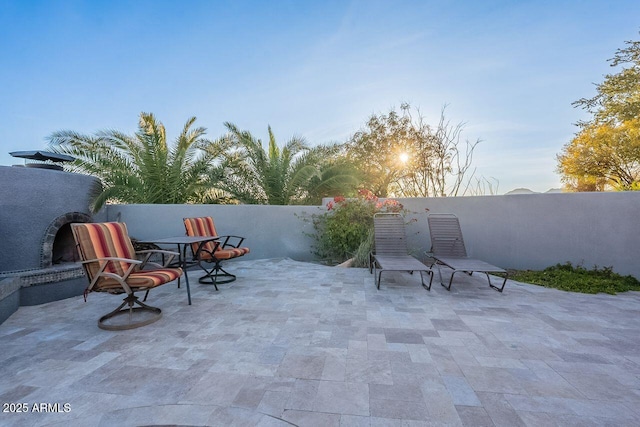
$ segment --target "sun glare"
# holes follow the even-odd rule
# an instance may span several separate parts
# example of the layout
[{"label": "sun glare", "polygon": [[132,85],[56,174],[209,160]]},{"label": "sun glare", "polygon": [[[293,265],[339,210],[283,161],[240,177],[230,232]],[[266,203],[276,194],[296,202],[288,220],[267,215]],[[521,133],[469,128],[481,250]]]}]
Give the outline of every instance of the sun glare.
[{"label": "sun glare", "polygon": [[399,159],[402,163],[406,163],[409,159],[409,155],[408,154],[403,152],[399,155]]}]

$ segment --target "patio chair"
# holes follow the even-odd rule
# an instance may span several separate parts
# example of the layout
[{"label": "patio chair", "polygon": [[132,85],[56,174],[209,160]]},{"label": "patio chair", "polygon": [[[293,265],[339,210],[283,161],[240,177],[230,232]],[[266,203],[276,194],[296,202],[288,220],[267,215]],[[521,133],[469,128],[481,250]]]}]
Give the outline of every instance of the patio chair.
[{"label": "patio chair", "polygon": [[[122,304],[117,308],[99,319],[98,325],[101,329],[112,330],[132,329],[155,322],[161,317],[161,309],[147,305],[140,301],[135,293],[141,291],[146,291],[179,278],[183,272],[181,268],[168,268],[148,260],[154,254],[167,255],[166,266],[177,253],[163,250],[147,250],[135,252],[124,223],[108,222],[106,223],[71,223],[71,229],[89,284],[85,291],[85,301],[88,292],[104,292],[112,294],[126,294]],[[144,256],[144,260],[136,259],[140,255]],[[144,269],[150,266],[153,269]]]},{"label": "patio chair", "polygon": [[[396,213],[378,213],[374,215],[374,238],[375,250],[370,254],[369,269],[374,275],[374,279],[377,289],[380,289],[381,276],[383,271],[409,271],[412,275],[414,271],[420,272],[421,284],[425,289],[430,290],[433,277],[433,271],[424,264],[409,254],[407,248],[404,217],[400,214]],[[423,272],[431,275],[428,286],[424,281]]]},{"label": "patio chair", "polygon": [[[214,241],[210,241],[203,244],[198,243],[191,246],[193,258],[205,272],[205,275],[200,278],[199,282],[203,284],[212,284],[218,290],[217,285],[231,282],[236,280],[236,276],[228,272],[222,268],[221,263],[227,260],[243,256],[250,252],[250,248],[241,246],[245,238],[243,237],[232,235],[219,236],[216,230],[214,222],[212,217],[183,218],[187,236],[204,236],[219,237]],[[212,264],[211,268],[207,268],[204,263]]]},{"label": "patio chair", "polygon": [[[454,275],[458,272],[464,272],[470,275],[474,272],[481,272],[486,274],[490,287],[500,292],[504,289],[508,276],[508,272],[501,268],[480,260],[468,257],[461,230],[458,218],[452,214],[430,214],[428,217],[428,224],[430,233],[431,245],[431,251],[426,254],[434,260],[432,265],[437,265],[441,285],[450,291]],[[489,273],[504,273],[505,277],[501,287],[495,286],[491,281]],[[447,287],[443,282],[440,267],[445,266],[453,270]]]}]

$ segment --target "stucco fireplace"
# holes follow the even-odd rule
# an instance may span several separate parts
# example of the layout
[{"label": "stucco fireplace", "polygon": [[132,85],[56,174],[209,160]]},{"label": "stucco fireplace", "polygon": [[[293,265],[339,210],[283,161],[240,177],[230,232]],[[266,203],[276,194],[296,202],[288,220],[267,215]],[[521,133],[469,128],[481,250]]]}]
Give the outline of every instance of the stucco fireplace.
[{"label": "stucco fireplace", "polygon": [[91,194],[99,184],[94,177],[61,171],[56,168],[16,166],[0,166],[0,323],[15,305],[34,305],[82,294],[86,284],[83,271],[77,260],[74,242],[70,230],[70,224],[74,222],[89,222],[101,220],[101,215],[94,215],[90,210]]}]

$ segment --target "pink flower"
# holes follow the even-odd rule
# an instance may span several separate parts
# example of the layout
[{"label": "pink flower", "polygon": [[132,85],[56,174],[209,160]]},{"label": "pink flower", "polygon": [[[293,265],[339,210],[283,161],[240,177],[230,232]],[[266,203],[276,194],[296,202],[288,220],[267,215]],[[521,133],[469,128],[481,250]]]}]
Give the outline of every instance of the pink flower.
[{"label": "pink flower", "polygon": [[327,210],[329,210],[329,211],[333,209],[334,205],[333,201],[329,201],[326,206],[327,206]]},{"label": "pink flower", "polygon": [[365,198],[366,201],[376,201],[379,199],[369,190],[365,189],[361,189],[357,191],[359,192],[358,193]]},{"label": "pink flower", "polygon": [[385,202],[380,202],[376,203],[375,208],[378,210],[382,210],[388,212],[400,212],[404,209],[403,205],[396,200],[392,199],[387,199],[383,201]]}]

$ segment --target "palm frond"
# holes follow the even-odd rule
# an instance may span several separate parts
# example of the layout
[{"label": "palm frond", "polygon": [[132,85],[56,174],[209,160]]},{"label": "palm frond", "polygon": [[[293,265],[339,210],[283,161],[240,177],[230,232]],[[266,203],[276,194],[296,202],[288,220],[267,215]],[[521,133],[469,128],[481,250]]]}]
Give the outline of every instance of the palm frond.
[{"label": "palm frond", "polygon": [[179,203],[199,201],[198,197],[211,197],[206,195],[211,183],[209,171],[215,163],[220,161],[224,149],[221,144],[213,144],[203,138],[207,130],[201,127],[193,128],[195,117],[190,118],[186,123],[180,135],[171,147],[167,144],[165,126],[149,113],[141,113],[137,131],[132,137],[116,130],[105,130],[97,132],[94,136],[83,135],[72,131],[55,131],[48,139],[52,151],[73,155],[77,159],[68,169],[75,171],[85,173],[98,177],[102,183],[103,189],[94,201],[94,208],[98,209],[103,204],[112,201],[123,203]]}]

